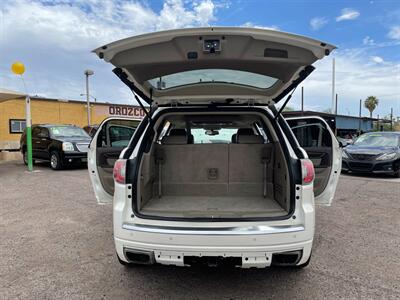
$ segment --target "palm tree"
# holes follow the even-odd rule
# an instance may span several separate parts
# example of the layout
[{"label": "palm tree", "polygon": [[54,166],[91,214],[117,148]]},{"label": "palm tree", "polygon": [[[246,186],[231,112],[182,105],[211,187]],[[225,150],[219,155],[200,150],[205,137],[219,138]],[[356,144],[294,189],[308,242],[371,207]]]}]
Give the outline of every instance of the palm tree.
[{"label": "palm tree", "polygon": [[364,104],[365,108],[367,108],[369,110],[370,114],[370,118],[372,118],[372,113],[375,109],[377,106],[379,102],[379,99],[375,96],[369,96],[365,99]]}]

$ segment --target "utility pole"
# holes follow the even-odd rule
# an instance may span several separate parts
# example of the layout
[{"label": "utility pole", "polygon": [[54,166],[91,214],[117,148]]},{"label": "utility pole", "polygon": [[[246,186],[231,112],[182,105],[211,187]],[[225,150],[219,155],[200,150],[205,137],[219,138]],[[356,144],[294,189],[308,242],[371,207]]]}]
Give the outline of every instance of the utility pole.
[{"label": "utility pole", "polygon": [[393,107],[391,108],[391,112],[390,116],[391,120],[389,121],[391,121],[391,125],[390,125],[391,127],[391,131],[393,131]]},{"label": "utility pole", "polygon": [[302,85],[301,90],[301,111],[304,112],[304,88]]},{"label": "utility pole", "polygon": [[332,63],[332,91],[331,108],[331,112],[334,113],[335,109],[335,58],[333,58]]},{"label": "utility pole", "polygon": [[379,126],[380,125],[379,122],[379,113],[377,116],[377,131],[380,131]]},{"label": "utility pole", "polygon": [[338,94],[336,94],[335,101],[335,115],[337,115],[338,111]]},{"label": "utility pole", "polygon": [[362,99],[360,99],[359,104],[359,136],[361,133],[361,113],[362,103]]},{"label": "utility pole", "polygon": [[91,118],[90,105],[89,82],[89,76],[93,75],[95,73],[91,70],[85,70],[84,75],[85,73],[86,79],[86,91],[87,109],[87,116],[88,124],[90,127],[91,123]]}]

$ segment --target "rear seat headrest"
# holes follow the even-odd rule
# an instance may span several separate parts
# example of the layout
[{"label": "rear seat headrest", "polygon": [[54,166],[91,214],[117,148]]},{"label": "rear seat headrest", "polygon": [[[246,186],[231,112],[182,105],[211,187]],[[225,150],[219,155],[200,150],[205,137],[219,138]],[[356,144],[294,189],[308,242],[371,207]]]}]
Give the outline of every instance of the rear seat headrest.
[{"label": "rear seat headrest", "polygon": [[237,131],[237,135],[254,135],[254,130],[251,128],[239,128]]},{"label": "rear seat headrest", "polygon": [[262,136],[258,135],[238,135],[237,138],[237,143],[240,144],[263,144],[264,142],[264,140]]},{"label": "rear seat headrest", "polygon": [[255,135],[254,130],[250,128],[239,128],[237,132],[236,139],[236,143],[245,144],[260,144],[264,143],[264,141],[263,137],[259,135]]},{"label": "rear seat headrest", "polygon": [[162,139],[162,144],[171,145],[175,145],[188,144],[188,137],[185,129],[184,129],[174,128],[176,129],[171,129],[168,136],[164,136]]},{"label": "rear seat headrest", "polygon": [[186,129],[180,128],[173,128],[175,129],[171,129],[169,133],[169,136],[187,136],[187,134]]}]

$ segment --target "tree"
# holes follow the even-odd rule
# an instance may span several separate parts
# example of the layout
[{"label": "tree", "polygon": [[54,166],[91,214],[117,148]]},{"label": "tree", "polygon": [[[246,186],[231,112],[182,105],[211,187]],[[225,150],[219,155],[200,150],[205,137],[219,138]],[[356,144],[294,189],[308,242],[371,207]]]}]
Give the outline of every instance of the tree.
[{"label": "tree", "polygon": [[367,108],[369,110],[370,114],[370,118],[372,118],[372,113],[375,109],[377,106],[379,102],[379,99],[375,96],[369,96],[365,99],[364,104],[365,108]]}]

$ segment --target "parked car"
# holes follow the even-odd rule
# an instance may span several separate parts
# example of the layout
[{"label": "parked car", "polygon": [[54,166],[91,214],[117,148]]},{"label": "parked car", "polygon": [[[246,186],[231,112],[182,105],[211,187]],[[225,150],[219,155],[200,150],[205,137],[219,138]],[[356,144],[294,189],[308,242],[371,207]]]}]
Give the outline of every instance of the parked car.
[{"label": "parked car", "polygon": [[90,137],[93,137],[95,134],[99,126],[100,125],[97,124],[93,125],[88,125],[83,127],[84,130],[88,133]]},{"label": "parked car", "polygon": [[353,143],[353,140],[348,138],[337,137],[337,139],[342,145],[344,147]]},{"label": "parked car", "polygon": [[[89,135],[80,127],[72,125],[48,124],[39,124],[37,125],[32,125],[32,155],[34,160],[50,161],[50,165],[52,169],[57,170],[61,169],[69,164],[78,163],[87,163],[87,156],[88,146],[91,139]],[[27,153],[26,130],[23,131],[20,142],[24,163],[27,164]]]},{"label": "parked car", "polygon": [[131,119],[113,117],[105,120],[100,126],[91,143],[88,155],[89,174],[99,203],[113,203],[114,240],[118,259],[123,265],[156,263],[183,266],[201,262],[211,265],[226,262],[243,268],[277,266],[305,267],[310,260],[315,228],[315,203],[330,205],[333,199],[341,168],[341,149],[333,133],[325,121],[318,117],[305,117],[284,119],[276,107],[314,70],[312,64],[330,53],[335,47],[324,42],[283,32],[246,28],[192,28],[153,33],[130,38],[105,45],[95,50],[98,56],[116,67],[113,72],[137,95],[141,97],[151,108],[128,142],[126,135],[122,143],[114,147],[110,127],[130,126]]},{"label": "parked car", "polygon": [[350,171],[364,173],[382,173],[392,175],[400,178],[400,132],[372,132],[360,135],[354,142],[354,143],[346,147],[343,153],[342,171],[346,172]]}]

